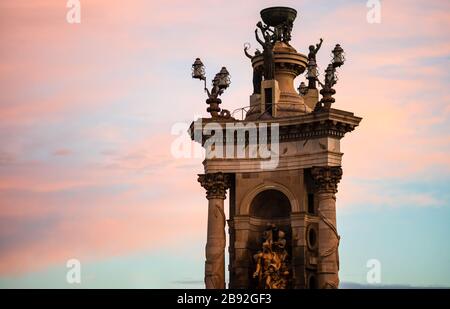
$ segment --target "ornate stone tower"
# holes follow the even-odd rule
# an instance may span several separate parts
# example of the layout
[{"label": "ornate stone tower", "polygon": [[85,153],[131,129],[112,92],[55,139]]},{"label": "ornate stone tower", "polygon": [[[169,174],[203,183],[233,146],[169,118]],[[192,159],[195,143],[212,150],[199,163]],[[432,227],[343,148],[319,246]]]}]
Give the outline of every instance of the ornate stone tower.
[{"label": "ornate stone tower", "polygon": [[[262,22],[257,23],[256,39],[262,46],[263,52],[248,53],[249,46],[245,46],[245,53],[251,60],[254,90],[244,119],[236,119],[226,110],[221,110],[219,97],[230,83],[228,72],[224,67],[215,77],[211,91],[207,90],[203,64],[198,57],[193,66],[193,77],[204,80],[211,117],[199,119],[191,124],[190,132],[192,139],[202,144],[206,151],[203,174],[197,179],[205,189],[208,202],[208,220],[205,271],[205,288],[225,288],[225,249],[226,245],[225,228],[228,222],[229,240],[229,288],[338,288],[339,258],[338,254],[339,236],[336,226],[336,193],[342,174],[340,141],[346,133],[354,130],[361,120],[352,113],[332,108],[336,69],[344,63],[343,49],[338,45],[334,48],[332,61],[325,71],[324,83],[319,82],[315,55],[323,42],[310,46],[308,55],[300,54],[290,43],[292,27],[297,14],[293,8],[275,7],[261,10]],[[302,82],[298,93],[294,88],[294,79],[307,70],[308,87]],[[229,188],[229,219],[224,216],[224,201]],[[283,237],[281,256],[274,246],[281,243]],[[322,97],[319,101],[316,81],[321,87]],[[283,274],[277,264],[281,265],[280,256],[283,260]],[[281,284],[275,284],[282,277],[286,280]],[[276,229],[284,232],[272,233]],[[267,235],[268,227],[272,234]],[[258,267],[258,261],[263,261]]]}]

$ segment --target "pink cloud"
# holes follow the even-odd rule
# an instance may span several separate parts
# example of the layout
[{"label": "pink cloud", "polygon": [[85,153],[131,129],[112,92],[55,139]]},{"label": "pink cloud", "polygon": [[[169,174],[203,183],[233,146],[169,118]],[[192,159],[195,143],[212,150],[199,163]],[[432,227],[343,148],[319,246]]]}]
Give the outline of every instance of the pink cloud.
[{"label": "pink cloud", "polygon": [[[14,247],[3,250],[0,254],[0,274],[16,274],[41,269],[51,265],[64,265],[69,258],[76,258],[85,261],[141,251],[156,251],[161,248],[167,248],[176,247],[180,242],[180,234],[184,240],[199,237],[204,230],[204,212],[171,211],[167,199],[162,203],[155,201],[143,201],[139,204],[126,202],[119,196],[116,200],[106,201],[95,199],[91,201],[92,205],[80,205],[79,207],[90,207],[90,210],[71,209],[67,210],[63,205],[51,211],[53,215],[58,214],[63,216],[57,224],[49,226],[47,231],[34,231],[43,235],[42,239],[17,243]],[[8,226],[3,226],[1,230],[2,236],[6,235],[14,239],[22,232]],[[192,204],[185,202],[184,206],[192,208]],[[158,211],[158,207],[167,211]],[[182,230],[175,227],[183,227]]]},{"label": "pink cloud", "polygon": [[412,99],[404,99],[404,94],[419,94],[420,91],[433,93],[430,89],[442,87],[436,82],[429,86],[426,79],[411,81],[374,79],[369,77],[364,79],[367,85],[377,85],[373,87],[351,87],[362,83],[350,75],[346,79],[344,89],[338,89],[336,107],[354,110],[356,114],[364,118],[361,124],[358,128],[343,139],[341,148],[345,154],[343,160],[347,170],[352,175],[361,175],[365,177],[378,179],[384,177],[390,178],[410,176],[417,173],[426,174],[429,168],[440,167],[442,173],[450,170],[450,159],[447,154],[450,147],[449,138],[438,133],[437,126],[448,124],[450,114],[445,110],[445,101],[428,102]]},{"label": "pink cloud", "polygon": [[56,156],[68,156],[72,154],[73,153],[70,149],[63,148],[55,150],[52,154]]},{"label": "pink cloud", "polygon": [[[0,221],[5,222],[0,229],[0,235],[9,239],[8,243],[15,240],[14,245],[3,244],[0,253],[0,274],[15,274],[41,269],[50,265],[63,265],[68,258],[76,257],[85,261],[105,257],[141,251],[151,251],[162,247],[169,248],[176,247],[180,241],[180,233],[186,239],[201,237],[206,227],[205,223],[207,207],[204,191],[196,181],[196,173],[190,169],[182,169],[178,167],[193,161],[188,159],[171,160],[170,145],[173,137],[169,135],[148,138],[118,151],[114,164],[109,163],[110,158],[89,167],[65,166],[57,167],[53,164],[43,163],[28,164],[19,169],[13,174],[5,174],[1,176],[0,189],[3,193],[0,196]],[[39,222],[47,220],[51,221],[43,227]],[[24,224],[28,225],[28,229],[23,230]],[[146,171],[148,164],[153,167]],[[29,228],[35,229],[30,235]],[[197,163],[201,168],[200,158]],[[37,240],[34,235],[41,235]],[[183,196],[182,203],[179,196]]]}]

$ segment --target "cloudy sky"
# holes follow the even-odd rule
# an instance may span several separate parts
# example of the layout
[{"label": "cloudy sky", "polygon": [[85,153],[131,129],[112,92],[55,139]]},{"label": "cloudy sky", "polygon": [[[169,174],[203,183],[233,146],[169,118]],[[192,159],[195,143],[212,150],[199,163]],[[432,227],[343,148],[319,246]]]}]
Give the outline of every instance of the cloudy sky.
[{"label": "cloudy sky", "polygon": [[[244,42],[250,42],[255,47],[254,30],[261,8],[277,5],[291,6],[298,10],[291,44],[303,53],[322,37],[325,41],[317,58],[323,70],[329,61],[329,53],[338,41],[345,49],[348,62],[340,69],[335,108],[351,111],[364,118],[360,126],[342,140],[344,176],[337,195],[338,227],[341,237],[341,282],[366,284],[367,260],[376,259],[381,262],[382,285],[450,286],[450,135],[450,3],[446,1],[382,0],[381,23],[368,24],[366,0],[340,1],[319,0],[309,1],[147,1],[81,0],[81,24],[68,24],[66,0],[5,0],[0,5],[0,287],[62,287],[187,288],[202,287],[207,207],[204,191],[196,181],[196,174],[202,172],[201,157],[173,158],[171,144],[177,136],[170,133],[174,125],[188,123],[196,117],[207,114],[201,84],[190,78],[190,67],[195,57],[202,57],[210,79],[224,64],[231,73],[232,84],[223,97],[223,107],[231,110],[248,105],[248,97],[252,90],[250,63],[242,52]],[[66,262],[74,257],[82,264],[82,283],[76,286],[66,283]]]}]

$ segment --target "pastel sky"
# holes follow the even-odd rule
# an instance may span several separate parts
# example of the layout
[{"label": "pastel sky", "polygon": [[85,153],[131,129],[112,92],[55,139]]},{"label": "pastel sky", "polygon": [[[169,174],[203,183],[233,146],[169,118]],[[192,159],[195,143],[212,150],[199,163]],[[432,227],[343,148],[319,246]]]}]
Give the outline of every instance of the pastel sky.
[{"label": "pastel sky", "polygon": [[[248,42],[256,48],[253,31],[262,8],[278,5],[294,7],[299,13],[294,26],[292,45],[302,52],[323,37],[324,43],[318,56],[319,68],[326,68],[331,50],[338,41],[346,51],[347,62],[339,71],[335,108],[351,111],[364,118],[359,127],[342,140],[344,176],[337,195],[338,227],[341,237],[341,282],[366,284],[367,260],[375,258],[381,262],[383,285],[450,286],[450,87],[450,1],[382,0],[380,24],[368,24],[366,0],[340,1],[319,0],[305,1],[218,1],[147,1],[81,0],[81,24],[68,24],[66,0],[4,0],[0,5],[0,287],[173,288],[202,288],[207,206],[204,191],[196,181],[196,174],[202,172],[202,157],[176,158],[171,154],[171,144],[177,136],[171,130],[175,124],[188,124],[196,117],[207,114],[201,83],[190,78],[190,67],[195,57],[202,57],[209,79],[225,64],[231,74],[232,84],[223,96],[223,107],[231,110],[248,105],[248,97],[252,90],[250,65],[243,53],[243,43]],[[82,264],[82,284],[70,286],[66,281],[66,261],[77,258]]]}]

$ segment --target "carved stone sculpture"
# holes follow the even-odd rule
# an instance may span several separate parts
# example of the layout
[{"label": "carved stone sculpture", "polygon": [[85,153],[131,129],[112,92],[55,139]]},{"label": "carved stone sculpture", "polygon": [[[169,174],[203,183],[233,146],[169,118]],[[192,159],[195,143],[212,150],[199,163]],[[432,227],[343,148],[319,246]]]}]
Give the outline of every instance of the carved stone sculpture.
[{"label": "carved stone sculpture", "polygon": [[258,252],[254,257],[256,264],[256,268],[253,277],[258,279],[258,288],[265,289],[283,289],[287,288],[289,272],[287,264],[287,260],[288,254],[286,250],[286,244],[285,233],[274,225],[270,224],[263,234],[264,241],[262,245],[262,251]]},{"label": "carved stone sculpture", "polygon": [[[257,67],[253,67],[253,94],[260,94],[261,92],[261,83],[263,75],[263,73],[261,69]],[[261,54],[261,53],[257,48],[254,55],[253,56],[248,53],[248,46],[245,46],[244,51],[245,55],[251,60],[255,57]]]},{"label": "carved stone sculpture", "polygon": [[274,78],[275,65],[274,62],[274,55],[273,51],[274,43],[271,34],[267,30],[263,32],[264,40],[263,42],[259,37],[257,29],[255,29],[255,33],[256,39],[262,46],[263,47],[264,69],[264,79],[267,80],[273,80]]}]

